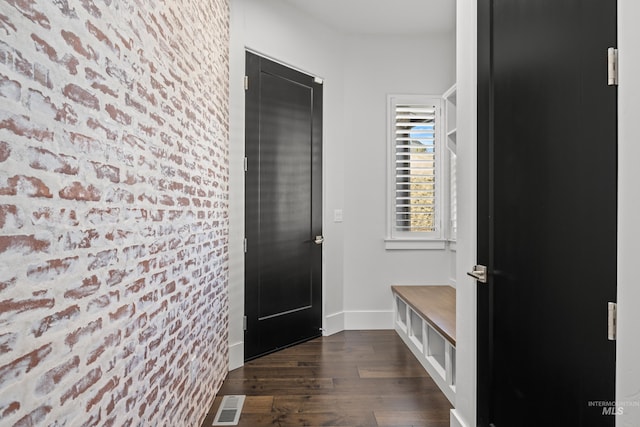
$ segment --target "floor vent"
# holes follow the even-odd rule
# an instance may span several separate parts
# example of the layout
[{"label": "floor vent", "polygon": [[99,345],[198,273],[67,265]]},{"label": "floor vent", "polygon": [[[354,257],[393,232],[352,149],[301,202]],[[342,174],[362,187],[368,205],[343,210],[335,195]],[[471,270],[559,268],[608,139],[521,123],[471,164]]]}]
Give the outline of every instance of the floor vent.
[{"label": "floor vent", "polygon": [[212,426],[234,426],[238,424],[242,409],[246,395],[230,395],[228,396],[224,396],[213,422]]}]

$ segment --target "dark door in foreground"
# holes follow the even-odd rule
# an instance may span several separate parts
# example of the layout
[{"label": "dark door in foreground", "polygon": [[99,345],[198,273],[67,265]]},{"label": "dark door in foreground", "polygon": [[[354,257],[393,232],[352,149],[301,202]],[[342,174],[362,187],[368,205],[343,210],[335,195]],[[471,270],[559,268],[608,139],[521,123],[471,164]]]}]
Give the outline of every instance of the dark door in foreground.
[{"label": "dark door in foreground", "polygon": [[615,342],[607,340],[607,303],[616,301],[616,258],[617,130],[616,88],[607,85],[607,47],[616,45],[616,2],[608,0],[480,0],[479,5],[479,162],[478,263],[489,266],[489,284],[478,284],[478,411],[479,425],[502,427],[537,426],[613,426],[615,409],[600,405],[615,400]]}]

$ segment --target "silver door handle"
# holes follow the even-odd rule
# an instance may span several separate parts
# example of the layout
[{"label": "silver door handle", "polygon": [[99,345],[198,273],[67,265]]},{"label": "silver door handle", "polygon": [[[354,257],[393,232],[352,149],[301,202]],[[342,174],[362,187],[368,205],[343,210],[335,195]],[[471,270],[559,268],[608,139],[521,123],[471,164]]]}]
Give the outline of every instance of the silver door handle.
[{"label": "silver door handle", "polygon": [[472,270],[471,272],[467,272],[467,276],[468,275],[474,278],[479,282],[483,283],[487,283],[487,267],[482,265],[475,265]]},{"label": "silver door handle", "polygon": [[318,245],[319,245],[323,244],[324,240],[324,237],[320,235],[319,235],[315,237],[314,243]]}]

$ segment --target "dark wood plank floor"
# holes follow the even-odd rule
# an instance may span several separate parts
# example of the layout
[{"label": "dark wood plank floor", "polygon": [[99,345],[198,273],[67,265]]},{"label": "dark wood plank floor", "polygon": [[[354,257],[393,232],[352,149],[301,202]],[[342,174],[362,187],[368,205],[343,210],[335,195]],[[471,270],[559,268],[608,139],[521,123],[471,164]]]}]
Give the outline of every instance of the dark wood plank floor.
[{"label": "dark wood plank floor", "polygon": [[202,427],[210,427],[223,395],[243,394],[247,395],[239,425],[250,427],[270,426],[289,427],[314,426],[340,426],[449,427],[450,403],[394,331],[346,331],[327,337],[319,338],[250,362],[243,367],[229,373]]}]

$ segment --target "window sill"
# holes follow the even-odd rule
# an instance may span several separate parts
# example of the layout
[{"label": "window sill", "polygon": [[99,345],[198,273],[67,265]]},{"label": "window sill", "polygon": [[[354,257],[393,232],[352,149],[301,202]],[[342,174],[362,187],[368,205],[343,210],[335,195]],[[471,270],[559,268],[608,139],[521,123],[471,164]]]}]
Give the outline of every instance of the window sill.
[{"label": "window sill", "polygon": [[429,240],[407,239],[385,239],[385,249],[388,250],[445,250],[447,242],[444,240]]}]

